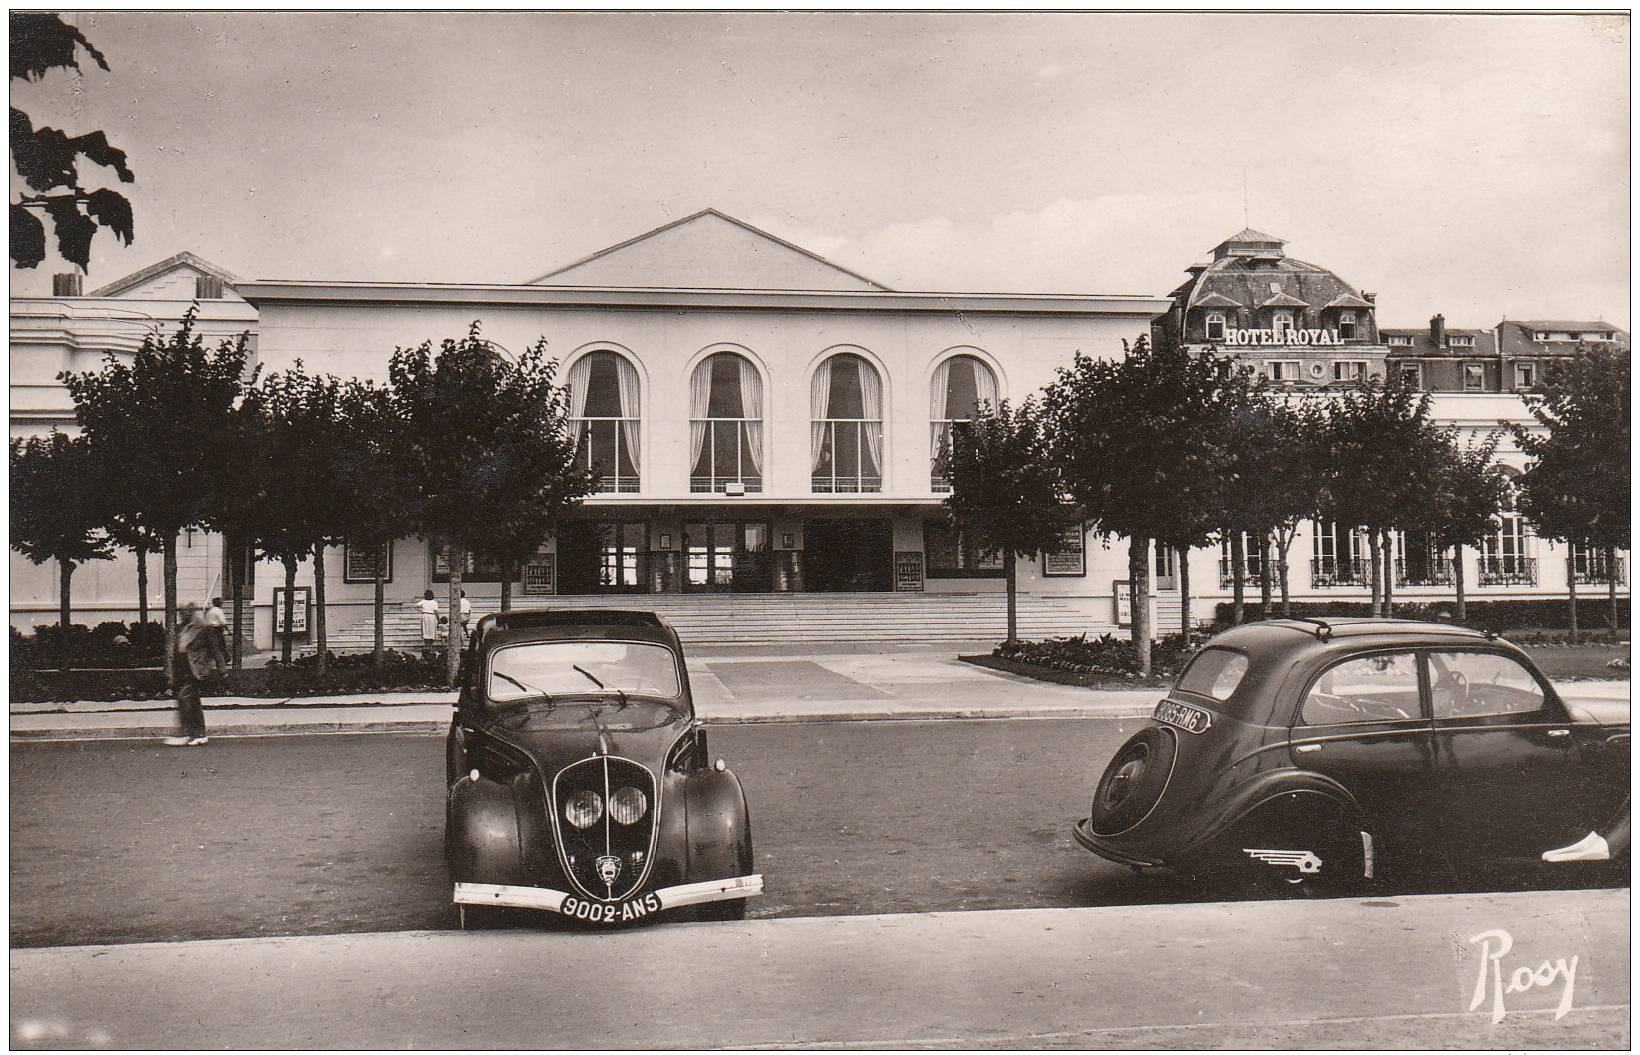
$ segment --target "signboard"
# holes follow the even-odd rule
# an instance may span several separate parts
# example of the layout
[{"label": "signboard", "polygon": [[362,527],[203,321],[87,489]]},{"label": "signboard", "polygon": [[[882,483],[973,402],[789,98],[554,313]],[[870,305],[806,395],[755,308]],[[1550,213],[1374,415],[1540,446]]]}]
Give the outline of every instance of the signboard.
[{"label": "signboard", "polygon": [[1133,618],[1132,609],[1132,585],[1130,580],[1118,580],[1113,582],[1113,589],[1115,613],[1115,620],[1118,626],[1128,627],[1132,625]]},{"label": "signboard", "polygon": [[536,555],[522,565],[522,594],[552,595],[556,593],[555,577],[556,563],[554,554]]},{"label": "signboard", "polygon": [[1055,548],[1042,552],[1042,568],[1044,577],[1078,577],[1086,575],[1085,532],[1079,524],[1061,532]]},{"label": "signboard", "polygon": [[894,572],[895,591],[918,592],[924,591],[924,556],[921,552],[909,551],[897,551],[895,555]]},{"label": "signboard", "polygon": [[[308,616],[311,597],[311,587],[296,587],[292,615],[292,629],[288,632],[290,636],[300,636],[308,634]],[[287,635],[285,623],[285,602],[286,588],[276,586],[273,591],[274,621],[274,636]]]},{"label": "signboard", "polygon": [[1288,328],[1278,332],[1272,329],[1245,329],[1227,328],[1224,332],[1222,343],[1229,346],[1308,346],[1325,347],[1340,346],[1344,343],[1339,337],[1336,330]]}]

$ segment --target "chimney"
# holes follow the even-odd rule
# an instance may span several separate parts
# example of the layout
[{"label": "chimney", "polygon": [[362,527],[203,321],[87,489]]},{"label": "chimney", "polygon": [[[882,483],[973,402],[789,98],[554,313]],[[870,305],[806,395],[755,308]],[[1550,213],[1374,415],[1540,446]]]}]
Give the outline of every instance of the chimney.
[{"label": "chimney", "polygon": [[1445,347],[1447,342],[1446,326],[1443,314],[1437,314],[1430,319],[1430,337],[1436,347]]},{"label": "chimney", "polygon": [[53,275],[53,295],[60,297],[78,297],[83,295],[83,276],[75,271],[70,273],[59,273]]}]

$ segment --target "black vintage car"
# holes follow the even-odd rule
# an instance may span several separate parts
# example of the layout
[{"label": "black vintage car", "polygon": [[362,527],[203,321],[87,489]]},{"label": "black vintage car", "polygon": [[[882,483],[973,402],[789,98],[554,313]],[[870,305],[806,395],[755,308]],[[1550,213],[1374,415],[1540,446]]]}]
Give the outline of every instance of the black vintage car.
[{"label": "black vintage car", "polygon": [[481,618],[463,655],[459,697],[447,742],[447,805],[445,851],[464,927],[474,914],[467,907],[539,909],[595,924],[622,924],[683,908],[698,919],[742,919],[746,898],[762,893],[762,877],[753,872],[753,848],[746,802],[739,782],[722,761],[709,759],[706,730],[695,716],[682,651],[676,633],[654,613],[634,611],[514,611]]},{"label": "black vintage car", "polygon": [[1212,638],[1191,659],[1148,724],[1119,748],[1097,785],[1089,816],[1074,827],[1076,841],[1099,856],[1143,870],[1163,867],[1205,876],[1237,876],[1278,887],[1351,887],[1385,870],[1458,869],[1471,862],[1521,859],[1558,864],[1614,858],[1627,852],[1630,726],[1627,700],[1568,705],[1521,650],[1498,637],[1448,625],[1392,620],[1272,620],[1238,627]]}]

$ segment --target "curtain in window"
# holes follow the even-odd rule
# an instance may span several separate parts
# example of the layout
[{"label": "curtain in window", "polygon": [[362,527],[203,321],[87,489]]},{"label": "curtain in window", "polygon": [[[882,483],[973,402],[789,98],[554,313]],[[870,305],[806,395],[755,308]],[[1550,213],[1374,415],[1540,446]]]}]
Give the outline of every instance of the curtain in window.
[{"label": "curtain in window", "polygon": [[623,439],[634,469],[640,465],[639,423],[640,414],[639,391],[639,380],[636,369],[623,357],[616,354],[615,359],[621,417],[624,419],[621,424]]},{"label": "curtain in window", "polygon": [[744,357],[736,356],[736,362],[738,366],[742,417],[750,419],[744,423],[746,439],[746,456],[750,464],[750,475],[762,476],[762,403],[761,380],[754,365]]},{"label": "curtain in window", "polygon": [[715,356],[710,356],[698,364],[692,375],[690,389],[690,466],[698,466],[708,430],[706,419],[708,415]]},{"label": "curtain in window", "polygon": [[987,407],[994,412],[997,407],[999,394],[997,380],[990,368],[978,359],[971,359],[975,380],[978,404]]},{"label": "curtain in window", "polygon": [[876,474],[883,475],[882,447],[882,422],[883,402],[881,380],[874,368],[861,359],[855,359],[855,366],[859,373],[862,396],[862,417],[866,419],[862,429]]},{"label": "curtain in window", "polygon": [[939,363],[934,372],[931,387],[929,416],[932,421],[940,421],[947,418],[946,408],[948,403],[951,371],[956,358],[949,358]]},{"label": "curtain in window", "polygon": [[[570,415],[573,420],[584,417],[588,396],[590,378],[592,369],[593,355],[587,355],[579,359],[570,369],[568,375],[568,385],[570,392]],[[576,426],[577,432],[576,439],[578,444],[586,434],[591,424],[584,421],[577,421]]]},{"label": "curtain in window", "polygon": [[828,358],[817,367],[811,379],[811,472],[818,470],[824,454],[827,425],[824,420],[827,416],[831,386],[833,358]]}]

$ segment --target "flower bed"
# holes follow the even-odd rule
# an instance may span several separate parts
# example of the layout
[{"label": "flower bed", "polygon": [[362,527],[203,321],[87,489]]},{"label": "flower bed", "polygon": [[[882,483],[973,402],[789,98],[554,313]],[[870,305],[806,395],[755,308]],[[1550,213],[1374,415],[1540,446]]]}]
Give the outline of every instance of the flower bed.
[{"label": "flower bed", "polygon": [[1186,640],[1182,635],[1172,635],[1153,643],[1151,674],[1148,678],[1139,676],[1137,652],[1130,637],[1107,635],[1092,639],[1080,635],[1000,645],[988,656],[961,657],[969,662],[1060,683],[1113,687],[1144,687],[1168,684],[1201,642],[1200,636]]}]

